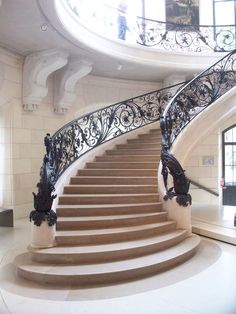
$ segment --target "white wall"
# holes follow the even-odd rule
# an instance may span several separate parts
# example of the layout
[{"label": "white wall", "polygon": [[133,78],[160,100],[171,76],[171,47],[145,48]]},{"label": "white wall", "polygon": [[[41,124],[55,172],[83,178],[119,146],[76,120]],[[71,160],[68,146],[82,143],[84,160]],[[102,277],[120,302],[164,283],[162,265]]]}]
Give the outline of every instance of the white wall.
[{"label": "white wall", "polygon": [[0,153],[0,206],[7,208],[14,208],[14,218],[26,217],[33,208],[32,201],[32,191],[36,191],[36,185],[39,179],[39,173],[43,156],[45,152],[43,142],[44,137],[47,132],[53,133],[66,123],[78,116],[109,104],[161,88],[161,83],[154,83],[116,80],[92,76],[88,76],[79,81],[76,92],[78,97],[76,103],[71,107],[66,115],[58,115],[54,113],[53,106],[53,76],[49,76],[48,83],[49,93],[37,110],[32,112],[22,110],[22,72],[24,60],[23,57],[10,53],[0,48],[0,71],[3,77],[0,83],[0,99],[4,99],[8,100],[0,107],[0,144],[1,148]]},{"label": "white wall", "polygon": [[[186,171],[186,175],[191,179],[205,186],[218,193],[219,193],[219,197],[210,194],[198,188],[191,185],[190,193],[192,196],[194,202],[212,204],[217,204],[222,203],[222,190],[220,184],[220,180],[222,176],[222,133],[224,130],[232,125],[236,124],[236,115],[232,114],[230,118],[227,118],[209,133],[205,135],[205,139],[201,140],[191,151],[185,160],[183,167]],[[214,163],[210,165],[204,165],[204,158],[206,158],[209,157]]]}]

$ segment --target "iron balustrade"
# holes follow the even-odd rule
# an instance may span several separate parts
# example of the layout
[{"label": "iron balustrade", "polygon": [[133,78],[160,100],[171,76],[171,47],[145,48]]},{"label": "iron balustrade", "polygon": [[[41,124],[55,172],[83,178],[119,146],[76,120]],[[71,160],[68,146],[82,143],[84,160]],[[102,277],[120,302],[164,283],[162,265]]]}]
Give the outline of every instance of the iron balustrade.
[{"label": "iron balustrade", "polygon": [[159,120],[167,104],[172,98],[179,88],[183,86],[183,82],[176,85],[149,93],[117,103],[106,107],[85,115],[72,121],[64,126],[53,135],[47,134],[44,140],[46,148],[46,152],[40,172],[40,181],[37,185],[38,189],[38,194],[33,193],[34,197],[34,209],[30,214],[30,218],[36,226],[40,226],[43,220],[47,220],[49,225],[55,224],[57,218],[54,212],[51,208],[56,195],[54,194],[56,182],[69,166],[90,150],[95,148],[104,143],[126,133]]},{"label": "iron balustrade", "polygon": [[[166,194],[165,199],[171,199],[175,196],[177,197],[176,201],[182,206],[186,206],[191,203],[191,197],[188,193],[190,182],[185,175],[184,171],[178,161],[169,152],[171,146],[177,137],[186,126],[199,114],[206,108],[236,85],[236,49],[221,59],[209,68],[198,75],[177,92],[165,109],[160,123],[162,131],[162,153],[161,158],[163,167],[162,170],[163,179],[166,190]],[[168,176],[169,172],[173,176],[174,182],[174,187],[169,189],[168,186]]]},{"label": "iron balustrade", "polygon": [[[234,50],[236,47],[235,35],[236,36],[236,25],[195,25],[179,24],[155,20],[137,16],[133,16],[127,15],[127,21],[128,27],[126,33],[126,42],[135,43],[149,47],[155,47],[169,51],[190,52],[204,52],[208,51],[217,52],[228,52]],[[118,39],[118,32],[119,26],[117,21],[118,13],[117,8],[107,4],[102,5],[98,4],[92,7],[86,7],[86,1],[73,2],[61,0],[64,5],[64,8],[67,10],[83,24],[100,34],[114,39]]]}]

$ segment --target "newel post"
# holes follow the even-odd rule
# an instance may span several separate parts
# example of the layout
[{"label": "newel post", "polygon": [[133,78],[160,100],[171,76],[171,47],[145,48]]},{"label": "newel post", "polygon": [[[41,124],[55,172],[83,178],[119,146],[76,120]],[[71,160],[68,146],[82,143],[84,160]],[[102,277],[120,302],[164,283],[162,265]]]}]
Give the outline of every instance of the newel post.
[{"label": "newel post", "polygon": [[29,218],[31,223],[31,247],[36,248],[50,247],[55,246],[55,229],[57,218],[56,213],[52,209],[52,204],[57,195],[54,194],[55,188],[53,182],[54,174],[54,170],[52,164],[52,147],[50,134],[47,134],[44,141],[46,147],[46,151],[40,171],[40,180],[37,185],[38,190],[37,194],[33,193],[34,201],[34,206],[35,210],[31,211]]},{"label": "newel post", "polygon": [[[160,174],[162,177],[162,184],[160,184],[159,189],[160,194],[162,195],[165,202],[163,203],[164,207],[168,214],[168,218],[176,222],[177,228],[187,230],[189,235],[190,235],[192,231],[191,220],[191,205],[192,201],[191,196],[188,192],[189,192],[190,181],[188,179],[185,175],[185,172],[182,167],[178,161],[173,155],[169,153],[169,148],[170,144],[168,140],[169,138],[168,134],[169,126],[168,128],[170,119],[166,118],[166,120],[161,116],[162,141],[161,166]],[[174,184],[169,188],[170,181]]]}]

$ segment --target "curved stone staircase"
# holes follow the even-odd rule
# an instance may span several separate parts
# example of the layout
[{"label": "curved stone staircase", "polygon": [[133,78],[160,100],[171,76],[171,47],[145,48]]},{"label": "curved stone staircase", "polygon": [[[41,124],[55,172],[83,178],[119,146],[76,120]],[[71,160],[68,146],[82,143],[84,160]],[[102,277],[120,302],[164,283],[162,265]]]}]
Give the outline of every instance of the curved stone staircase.
[{"label": "curved stone staircase", "polygon": [[71,178],[70,185],[64,187],[64,194],[59,197],[59,204],[57,210],[58,219],[56,237],[57,247],[42,249],[29,249],[29,252],[17,257],[15,262],[19,276],[42,283],[73,285],[80,287],[121,282],[140,278],[154,274],[174,266],[188,259],[195,253],[199,243],[199,237],[194,235],[189,236],[186,230],[176,229],[175,222],[168,220],[167,213],[163,212],[157,189],[157,168],[160,157],[161,137],[160,130],[153,130],[146,134],[141,135],[136,139],[129,139],[125,145],[117,145],[116,149],[106,151],[105,155],[96,157],[94,162],[87,163],[85,169],[79,170],[77,176]]}]

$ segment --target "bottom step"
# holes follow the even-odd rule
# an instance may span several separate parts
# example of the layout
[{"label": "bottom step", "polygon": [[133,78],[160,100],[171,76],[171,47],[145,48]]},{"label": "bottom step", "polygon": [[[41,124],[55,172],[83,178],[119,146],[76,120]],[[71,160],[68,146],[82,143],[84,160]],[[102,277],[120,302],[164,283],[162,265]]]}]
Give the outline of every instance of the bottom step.
[{"label": "bottom step", "polygon": [[42,284],[71,285],[83,288],[96,285],[104,285],[113,283],[113,284],[141,278],[155,274],[175,266],[185,261],[195,253],[201,239],[196,235],[192,235],[177,245],[160,252],[144,256],[123,261],[118,261],[110,263],[104,263],[84,265],[70,265],[40,264],[31,260],[29,253],[26,253],[18,256],[15,260],[15,264],[17,268],[18,275],[32,281],[38,282]]}]

